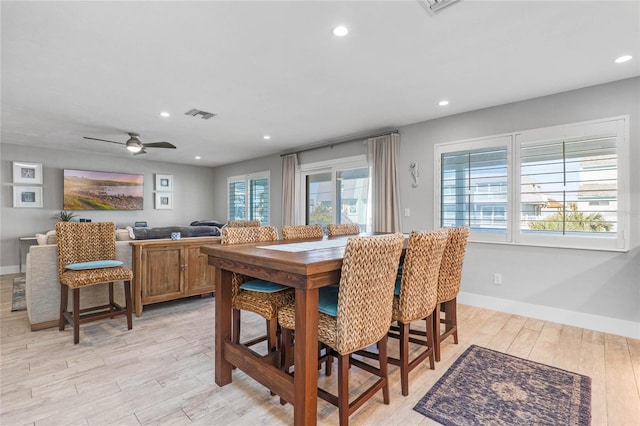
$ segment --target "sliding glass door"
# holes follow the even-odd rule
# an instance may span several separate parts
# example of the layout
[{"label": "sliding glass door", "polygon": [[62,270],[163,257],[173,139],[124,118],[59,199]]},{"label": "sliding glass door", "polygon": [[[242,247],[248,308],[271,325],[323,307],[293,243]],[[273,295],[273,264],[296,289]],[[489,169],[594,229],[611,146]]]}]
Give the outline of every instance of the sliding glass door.
[{"label": "sliding glass door", "polygon": [[301,165],[301,178],[305,213],[304,216],[306,224],[318,224],[325,225],[331,223],[358,223],[363,231],[371,222],[368,216],[369,188],[369,170],[364,158],[357,157],[356,159],[352,158],[326,162]]}]

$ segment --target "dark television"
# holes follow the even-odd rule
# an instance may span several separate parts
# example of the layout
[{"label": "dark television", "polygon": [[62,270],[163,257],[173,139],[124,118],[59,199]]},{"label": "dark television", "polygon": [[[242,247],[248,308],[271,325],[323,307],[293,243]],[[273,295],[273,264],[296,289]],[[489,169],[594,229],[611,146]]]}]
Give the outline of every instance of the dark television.
[{"label": "dark television", "polygon": [[108,172],[64,169],[64,210],[143,210],[143,175]]}]

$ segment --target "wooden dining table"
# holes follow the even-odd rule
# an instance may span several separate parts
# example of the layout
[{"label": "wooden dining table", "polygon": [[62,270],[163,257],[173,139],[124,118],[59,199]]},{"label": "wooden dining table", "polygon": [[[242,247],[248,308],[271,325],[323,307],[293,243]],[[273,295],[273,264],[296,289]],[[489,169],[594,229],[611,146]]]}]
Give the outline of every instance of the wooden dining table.
[{"label": "wooden dining table", "polygon": [[[232,383],[232,367],[238,368],[285,400],[294,403],[294,425],[315,425],[317,421],[317,408],[318,352],[317,347],[318,311],[318,288],[339,282],[347,235],[319,240],[292,240],[231,245],[206,245],[201,247],[201,252],[208,255],[208,264],[216,268],[215,282],[215,381],[220,387]],[[279,369],[277,356],[262,356],[242,344],[234,344],[231,339],[232,308],[231,291],[231,277],[234,272],[282,284],[295,289],[295,347],[294,351],[295,373],[293,377]],[[291,251],[295,246],[284,246],[299,243],[310,245],[310,250]],[[278,247],[265,248],[274,245],[283,245]]]}]

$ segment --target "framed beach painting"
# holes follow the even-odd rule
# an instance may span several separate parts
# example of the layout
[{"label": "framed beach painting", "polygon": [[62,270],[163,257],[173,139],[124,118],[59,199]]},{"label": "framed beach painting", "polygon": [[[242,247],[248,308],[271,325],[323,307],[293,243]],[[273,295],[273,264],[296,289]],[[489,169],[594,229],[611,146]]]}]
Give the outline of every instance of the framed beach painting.
[{"label": "framed beach painting", "polygon": [[64,169],[64,199],[63,206],[65,210],[143,210],[143,175],[123,173]]}]

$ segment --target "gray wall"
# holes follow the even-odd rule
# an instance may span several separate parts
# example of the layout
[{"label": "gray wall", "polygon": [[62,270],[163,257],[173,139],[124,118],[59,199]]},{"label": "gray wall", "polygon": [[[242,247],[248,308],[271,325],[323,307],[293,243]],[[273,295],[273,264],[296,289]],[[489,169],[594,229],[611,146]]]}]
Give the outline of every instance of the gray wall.
[{"label": "gray wall", "polygon": [[[75,169],[144,174],[144,210],[128,211],[86,211],[78,212],[80,217],[98,221],[114,221],[119,228],[131,225],[136,221],[146,220],[150,226],[187,225],[194,220],[211,219],[213,214],[214,197],[210,189],[213,178],[213,168],[199,167],[143,160],[139,157],[126,158],[103,155],[38,148],[2,143],[0,147],[0,170],[2,186],[0,201],[1,208],[0,223],[0,265],[2,273],[18,272],[18,238],[48,231],[55,227],[56,220],[52,216],[63,208],[63,169]],[[43,163],[43,208],[13,208],[12,195],[12,164],[14,160],[39,163]],[[174,175],[174,208],[170,210],[154,210],[154,186],[156,173]],[[23,245],[23,252],[27,250],[28,245]]]},{"label": "gray wall", "polygon": [[[486,296],[636,322],[640,322],[640,138],[639,130],[640,109],[640,77],[462,114],[416,124],[401,128],[400,182],[403,208],[410,208],[411,216],[403,218],[403,230],[432,228],[434,219],[434,187],[433,182],[434,144],[516,131],[628,114],[630,118],[631,191],[630,252],[625,253],[488,244],[470,244],[465,262],[463,281],[461,291]],[[422,165],[419,188],[411,188],[408,164],[416,160]],[[493,285],[493,276],[495,272],[502,273],[504,285]]]},{"label": "gray wall", "polygon": [[[468,294],[513,302],[519,306],[525,304],[580,313],[586,319],[591,315],[635,323],[636,337],[640,335],[640,289],[640,137],[639,133],[640,77],[611,83],[423,122],[399,128],[401,135],[401,148],[399,170],[402,210],[410,207],[410,217],[403,217],[403,232],[415,229],[432,229],[434,225],[433,178],[434,144],[529,129],[622,115],[630,115],[631,175],[631,251],[626,253],[474,243],[470,243],[465,261],[461,291]],[[281,160],[278,155],[260,159],[216,168],[214,172],[214,191],[216,199],[226,196],[226,176],[271,169],[272,200],[271,223],[281,226]],[[300,164],[366,153],[361,141],[300,153]],[[417,160],[420,165],[420,183],[418,188],[412,188],[408,164]],[[219,204],[214,207],[214,217],[226,217],[225,207]],[[493,276],[496,272],[502,274],[503,285],[493,285]],[[536,313],[526,312],[531,317]]]},{"label": "gray wall", "polygon": [[[532,306],[544,313],[554,309],[576,313],[583,318],[610,319],[630,325],[635,336],[640,336],[640,133],[640,77],[418,123],[400,128],[401,148],[399,169],[402,209],[409,207],[412,215],[403,218],[403,231],[433,228],[433,162],[434,144],[528,129],[622,115],[630,115],[631,175],[631,251],[626,253],[470,243],[463,272],[462,291],[468,295],[511,302],[517,306]],[[62,207],[62,168],[74,168],[145,173],[145,210],[140,212],[104,212],[85,215],[95,220],[113,220],[123,226],[137,220],[146,220],[154,226],[189,222],[196,219],[227,219],[227,177],[270,170],[271,174],[271,224],[281,227],[281,207],[282,163],[279,154],[211,169],[141,161],[137,159],[125,160],[74,153],[2,145],[2,238],[2,266],[17,264],[17,237],[51,229],[55,222],[50,216]],[[11,209],[11,160],[44,162],[45,209]],[[168,211],[153,211],[153,173],[174,174],[176,189],[175,209]],[[359,141],[300,153],[300,163],[305,163],[364,154],[366,147]],[[420,163],[420,186],[412,189],[408,167],[413,160]],[[495,271],[502,274],[504,284],[499,286],[492,284]],[[535,318],[535,311],[521,312]]]}]

